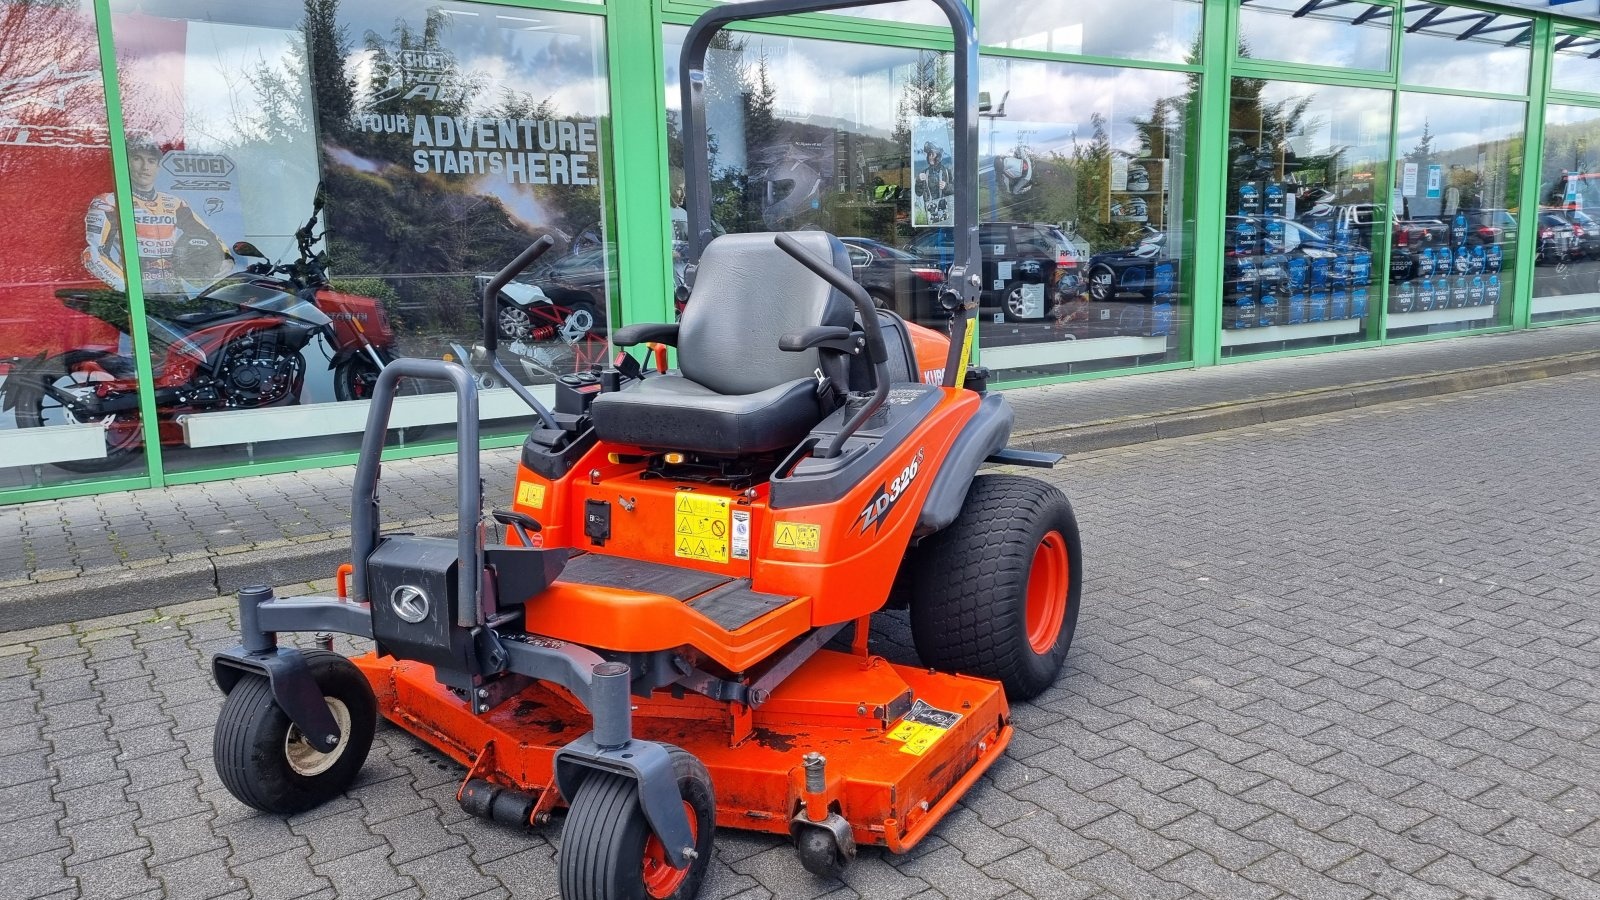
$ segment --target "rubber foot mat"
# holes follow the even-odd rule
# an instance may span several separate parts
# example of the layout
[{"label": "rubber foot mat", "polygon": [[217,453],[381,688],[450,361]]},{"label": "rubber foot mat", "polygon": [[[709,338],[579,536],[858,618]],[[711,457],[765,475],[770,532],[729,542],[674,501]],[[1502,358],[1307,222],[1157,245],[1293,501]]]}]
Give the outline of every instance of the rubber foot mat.
[{"label": "rubber foot mat", "polygon": [[734,631],[796,598],[792,597],[755,592],[750,589],[750,580],[741,579],[732,583],[724,585],[690,602],[689,607],[710,619],[727,631]]},{"label": "rubber foot mat", "polygon": [[683,601],[734,580],[727,576],[683,568],[593,553],[587,553],[573,558],[567,563],[558,581],[572,584],[582,584],[669,596]]}]

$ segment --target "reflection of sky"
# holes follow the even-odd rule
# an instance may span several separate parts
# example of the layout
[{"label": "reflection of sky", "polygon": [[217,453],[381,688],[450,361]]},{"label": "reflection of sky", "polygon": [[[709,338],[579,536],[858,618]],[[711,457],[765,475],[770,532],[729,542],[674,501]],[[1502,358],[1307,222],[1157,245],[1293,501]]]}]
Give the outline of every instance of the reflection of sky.
[{"label": "reflection of sky", "polygon": [[1113,2],[1088,2],[1084,0],[982,0],[979,37],[985,45],[1054,52],[1179,62],[1184,61],[1200,31],[1202,8],[1199,0],[1117,0]]},{"label": "reflection of sky", "polygon": [[[1456,38],[1480,21],[1482,17],[1441,25],[1431,25],[1422,31],[1402,33],[1402,57],[1401,82],[1409,84],[1514,93],[1525,93],[1532,54],[1528,41],[1510,47],[1505,44],[1521,33],[1522,27],[1496,31],[1462,40]],[[1509,15],[1502,15],[1490,26],[1496,28],[1529,22]],[[1406,17],[1408,26],[1416,24],[1431,6],[1419,5]],[[1437,22],[1471,12],[1466,10],[1448,10]]]},{"label": "reflection of sky", "polygon": [[1408,152],[1420,141],[1425,124],[1432,135],[1435,156],[1464,149],[1520,137],[1523,132],[1526,104],[1521,102],[1415,93],[1401,93],[1400,116],[1397,126],[1397,146],[1401,154]]},{"label": "reflection of sky", "polygon": [[[1290,136],[1290,143],[1297,157],[1324,155],[1334,150],[1345,149],[1344,163],[1349,169],[1386,160],[1389,154],[1390,93],[1385,90],[1307,84],[1279,81],[1266,84],[1260,94],[1263,103],[1269,105],[1281,103],[1292,105],[1307,97],[1312,100],[1301,120],[1301,129]],[[1247,123],[1235,122],[1236,127]]]},{"label": "reflection of sky", "polygon": [[1392,23],[1387,16],[1355,26],[1352,21],[1370,8],[1368,4],[1341,4],[1296,18],[1291,15],[1306,5],[1306,0],[1259,0],[1241,8],[1239,24],[1241,44],[1253,59],[1269,60],[1381,71],[1389,70]]},{"label": "reflection of sky", "polygon": [[[1593,92],[1600,92],[1600,59],[1591,58],[1590,54],[1600,49],[1600,44],[1585,42],[1574,42],[1570,47],[1559,50],[1552,55],[1551,78],[1551,89]],[[1556,34],[1557,43],[1571,39],[1568,35]]]},{"label": "reflection of sky", "polygon": [[[1009,91],[1006,101],[1007,118],[1036,123],[1056,123],[1074,130],[1080,143],[1093,137],[1090,115],[1098,113],[1105,118],[1113,148],[1133,153],[1138,147],[1138,135],[1131,119],[1148,117],[1158,97],[1181,97],[1187,90],[1187,78],[1181,73],[1113,67],[988,58],[982,61],[981,89],[989,91],[996,102]],[[1058,148],[1042,146],[1036,141],[1033,148],[1037,154]],[[1178,128],[1176,116],[1171,123]]]}]

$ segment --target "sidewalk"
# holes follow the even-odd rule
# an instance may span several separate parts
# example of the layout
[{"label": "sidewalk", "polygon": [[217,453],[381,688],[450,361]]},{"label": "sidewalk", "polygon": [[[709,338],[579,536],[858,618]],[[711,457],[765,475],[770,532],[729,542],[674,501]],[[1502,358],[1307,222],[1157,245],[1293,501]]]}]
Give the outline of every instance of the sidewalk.
[{"label": "sidewalk", "polygon": [[[0,631],[139,610],[234,592],[247,582],[292,583],[326,578],[347,557],[352,466],[160,489],[0,507]],[[1599,323],[1021,389],[1006,392],[1019,416],[1013,446],[1072,453],[1213,431],[1600,368]],[[386,527],[445,534],[454,528],[454,457],[434,457],[385,463],[382,506]],[[506,449],[483,453],[483,474],[488,498],[509,496],[518,451]]]}]

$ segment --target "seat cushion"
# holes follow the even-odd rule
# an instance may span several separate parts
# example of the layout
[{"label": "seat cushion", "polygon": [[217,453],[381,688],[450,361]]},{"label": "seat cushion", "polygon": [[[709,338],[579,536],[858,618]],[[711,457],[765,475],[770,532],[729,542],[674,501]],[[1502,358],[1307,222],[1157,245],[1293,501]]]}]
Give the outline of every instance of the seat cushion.
[{"label": "seat cushion", "polygon": [[723,455],[745,455],[793,448],[824,416],[817,401],[815,378],[795,379],[756,393],[722,395],[675,373],[645,378],[618,392],[604,393],[594,399],[591,410],[597,435],[602,440],[651,448]]}]

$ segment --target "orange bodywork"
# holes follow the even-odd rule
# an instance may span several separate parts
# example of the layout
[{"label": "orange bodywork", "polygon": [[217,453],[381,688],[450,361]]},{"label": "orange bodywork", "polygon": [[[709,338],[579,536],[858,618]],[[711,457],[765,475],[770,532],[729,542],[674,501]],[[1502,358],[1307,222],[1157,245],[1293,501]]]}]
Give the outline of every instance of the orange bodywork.
[{"label": "orange bodywork", "polygon": [[[696,665],[711,663],[746,685],[763,664],[818,628],[856,621],[857,638],[849,654],[820,649],[751,705],[714,699],[673,686],[633,700],[633,736],[684,747],[706,765],[714,784],[719,825],[787,835],[797,814],[817,821],[836,812],[851,825],[856,842],[905,852],[927,834],[1004,750],[1012,734],[1004,691],[993,681],[890,664],[869,654],[864,637],[870,616],[884,605],[941,462],[982,400],[972,391],[939,387],[936,401],[908,438],[895,444],[876,471],[852,483],[838,501],[772,509],[772,486],[789,472],[753,478],[747,490],[651,472],[647,450],[600,441],[556,481],[519,465],[513,508],[539,521],[538,545],[719,575],[724,585],[748,578],[748,590],[777,599],[770,608],[730,630],[695,609],[694,601],[719,589],[701,588],[687,597],[584,581],[572,573],[531,597],[497,599],[525,604],[524,629],[542,638],[612,652],[679,651]],[[594,727],[588,712],[562,687],[538,681],[483,714],[439,682],[427,664],[368,654],[355,660],[373,685],[383,715],[468,767],[468,779],[484,779],[537,797],[531,818],[540,823],[562,801],[551,772],[555,752]],[[826,789],[818,795],[806,791],[802,756],[813,751],[826,757]],[[942,335],[915,332],[921,365],[948,346]],[[590,536],[585,520],[603,508],[604,537]]]},{"label": "orange bodywork", "polygon": [[[518,467],[515,509],[541,522],[540,544],[751,579],[751,590],[796,599],[735,631],[728,632],[677,599],[660,595],[560,583],[526,601],[529,631],[598,649],[644,652],[690,646],[734,672],[743,671],[809,629],[857,619],[883,607],[940,461],[981,402],[977,393],[943,388],[941,399],[910,440],[897,447],[877,473],[856,483],[842,501],[776,510],[769,507],[770,485],[765,481],[744,493],[708,484],[649,477],[640,449],[599,443],[561,481],[549,481],[525,466]],[[742,559],[726,534],[726,559],[709,558],[694,545],[684,550],[680,513],[685,496],[693,503],[726,503],[725,529],[732,528],[734,512],[748,516],[748,546]],[[610,503],[611,536],[601,544],[584,535],[587,501]],[[869,508],[881,508],[898,481],[900,493],[876,519],[865,516]]]},{"label": "orange bodywork", "polygon": [[[664,692],[634,703],[633,735],[683,747],[705,763],[714,784],[719,826],[786,835],[805,798],[802,756],[818,751],[827,759],[827,790],[810,809],[835,811],[851,824],[856,842],[904,853],[926,835],[1003,751],[1013,733],[1001,687],[991,681],[892,665],[879,658],[821,651],[773,691],[767,703],[751,713],[692,694],[677,699]],[[354,660],[373,684],[381,714],[469,768],[468,774],[539,797],[533,816],[537,824],[561,801],[553,784],[552,759],[558,749],[591,729],[588,714],[562,689],[539,683],[479,717],[463,700],[435,681],[429,666],[368,654]],[[886,713],[910,707],[918,700],[933,714],[913,713],[936,724]],[[729,739],[737,729],[749,734],[737,743]],[[748,715],[747,730],[734,720]]]}]

